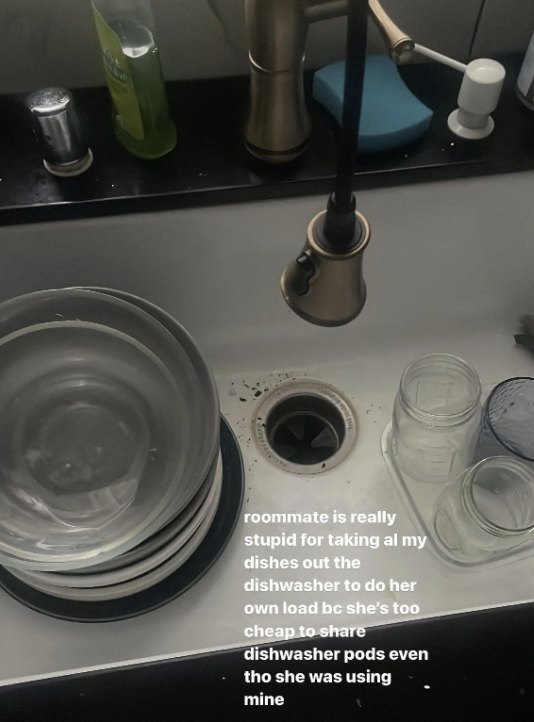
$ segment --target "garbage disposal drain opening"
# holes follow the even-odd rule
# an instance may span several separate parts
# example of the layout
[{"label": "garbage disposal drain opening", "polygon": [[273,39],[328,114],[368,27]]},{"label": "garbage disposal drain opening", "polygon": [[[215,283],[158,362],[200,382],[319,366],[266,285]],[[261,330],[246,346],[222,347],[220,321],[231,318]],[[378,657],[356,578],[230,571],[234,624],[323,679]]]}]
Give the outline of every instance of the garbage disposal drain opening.
[{"label": "garbage disposal drain opening", "polygon": [[323,462],[332,456],[338,451],[345,436],[343,417],[334,405],[319,397],[308,395],[297,395],[285,399],[273,408],[266,420],[267,438],[274,451],[282,458],[293,463],[304,465],[311,465]]},{"label": "garbage disposal drain opening", "polygon": [[266,457],[280,468],[297,474],[306,475],[320,474],[339,464],[349,453],[356,438],[356,418],[350,403],[334,388],[320,379],[296,379],[283,383],[264,399],[256,412],[253,422],[256,439]]}]

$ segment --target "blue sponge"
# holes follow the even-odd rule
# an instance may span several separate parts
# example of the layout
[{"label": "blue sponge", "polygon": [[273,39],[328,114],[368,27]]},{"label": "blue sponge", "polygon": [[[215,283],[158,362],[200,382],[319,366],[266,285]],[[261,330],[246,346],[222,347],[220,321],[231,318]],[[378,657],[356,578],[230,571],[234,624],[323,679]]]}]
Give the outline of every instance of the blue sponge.
[{"label": "blue sponge", "polygon": [[[363,154],[391,150],[408,144],[419,138],[428,130],[433,112],[418,100],[406,86],[400,76],[394,63],[386,55],[371,55],[367,57],[366,63],[359,136],[359,153]],[[341,125],[345,71],[345,61],[340,61],[327,66],[315,73],[313,85],[313,97],[327,109]]]}]

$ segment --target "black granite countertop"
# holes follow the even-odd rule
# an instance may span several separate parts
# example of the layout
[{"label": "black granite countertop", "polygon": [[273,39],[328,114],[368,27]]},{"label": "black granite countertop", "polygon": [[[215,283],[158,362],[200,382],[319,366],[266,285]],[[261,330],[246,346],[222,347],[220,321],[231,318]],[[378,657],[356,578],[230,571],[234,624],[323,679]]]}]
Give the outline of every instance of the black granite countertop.
[{"label": "black granite countertop", "polygon": [[[0,224],[18,223],[217,204],[331,192],[337,163],[338,126],[329,114],[313,100],[310,105],[314,128],[306,154],[288,166],[270,168],[250,157],[242,144],[242,132],[248,99],[248,78],[240,77],[168,83],[169,97],[179,136],[176,148],[165,157],[151,162],[131,156],[114,138],[110,118],[110,99],[106,88],[85,88],[73,92],[95,160],[93,166],[80,177],[64,179],[51,176],[43,167],[40,151],[33,136],[23,96],[0,96]],[[435,63],[406,66],[400,69],[406,84],[435,113],[426,137],[401,150],[361,157],[355,175],[355,189],[360,189],[534,168],[534,114],[521,104],[513,91],[519,60],[511,56],[501,58],[509,72],[498,109],[493,115],[496,125],[494,133],[484,141],[465,141],[449,132],[446,119],[455,106],[461,79],[459,72]]]},{"label": "black granite countertop", "polygon": [[[368,630],[366,640],[309,640],[284,646],[302,649],[341,649],[360,648],[370,650],[427,650],[429,661],[366,661],[347,664],[332,662],[252,662],[244,660],[244,650],[206,655],[41,681],[0,689],[0,713],[2,722],[49,722],[53,718],[77,722],[197,722],[212,720],[227,722],[285,721],[290,722],[457,722],[529,722],[534,716],[534,617],[530,604],[501,609],[398,624]],[[244,670],[252,669],[273,674],[287,669],[291,674],[314,672],[392,672],[392,684],[324,684],[298,683],[244,684]],[[244,696],[261,692],[267,695],[283,695],[284,706],[244,706]]]}]

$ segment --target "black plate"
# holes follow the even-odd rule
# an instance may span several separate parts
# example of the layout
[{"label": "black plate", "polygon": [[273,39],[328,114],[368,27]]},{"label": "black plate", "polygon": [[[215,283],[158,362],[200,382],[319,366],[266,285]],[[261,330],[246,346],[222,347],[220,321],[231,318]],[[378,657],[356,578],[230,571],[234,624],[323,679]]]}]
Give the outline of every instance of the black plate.
[{"label": "black plate", "polygon": [[234,531],[240,514],[244,492],[244,472],[241,454],[236,438],[225,419],[221,418],[220,440],[223,465],[222,491],[218,508],[212,524],[206,536],[194,554],[178,569],[168,577],[150,588],[122,599],[97,602],[88,602],[60,599],[35,590],[16,578],[0,565],[0,586],[12,597],[34,610],[53,617],[76,622],[110,622],[138,616],[158,608],[173,600],[185,592],[204,576],[222,554]]}]

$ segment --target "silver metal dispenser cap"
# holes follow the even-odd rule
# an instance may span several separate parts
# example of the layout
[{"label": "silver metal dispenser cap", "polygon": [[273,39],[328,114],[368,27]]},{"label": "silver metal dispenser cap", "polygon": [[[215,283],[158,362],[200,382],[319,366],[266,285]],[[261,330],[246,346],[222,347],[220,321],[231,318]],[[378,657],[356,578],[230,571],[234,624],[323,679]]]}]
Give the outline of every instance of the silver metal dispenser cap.
[{"label": "silver metal dispenser cap", "polygon": [[72,96],[68,90],[57,87],[52,87],[39,90],[27,97],[27,104],[31,115],[33,129],[40,146],[46,168],[52,173],[63,176],[76,175],[85,171],[92,164],[92,154],[82,136]]}]

